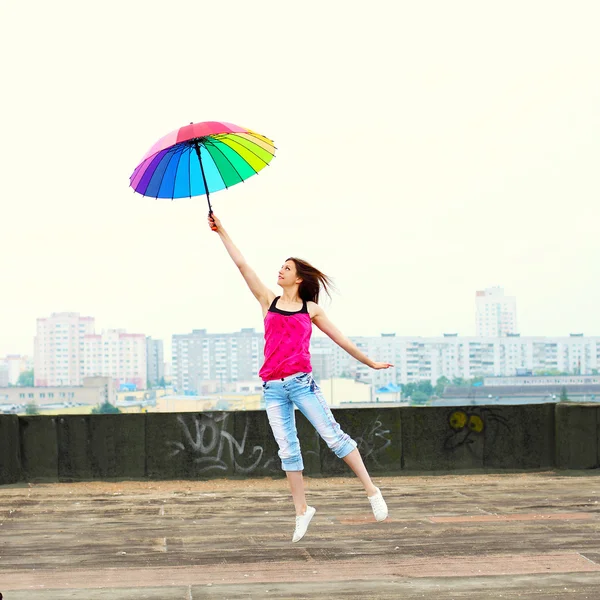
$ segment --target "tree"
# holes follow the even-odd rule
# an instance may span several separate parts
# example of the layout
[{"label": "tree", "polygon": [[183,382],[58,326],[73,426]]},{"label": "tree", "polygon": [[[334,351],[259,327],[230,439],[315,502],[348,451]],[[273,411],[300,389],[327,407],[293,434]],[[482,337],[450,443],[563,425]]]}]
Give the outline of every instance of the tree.
[{"label": "tree", "polygon": [[564,385],[561,390],[560,398],[560,402],[564,402],[569,401],[569,400],[566,387]]},{"label": "tree", "polygon": [[433,395],[434,389],[430,381],[428,380],[424,380],[414,383],[401,384],[402,392],[402,397],[408,398],[406,397],[414,398],[416,393],[418,398],[424,397],[426,402]]},{"label": "tree", "polygon": [[442,396],[446,385],[450,384],[450,380],[446,377],[442,376],[438,378],[438,379],[435,386],[435,393],[437,397]]},{"label": "tree", "polygon": [[411,397],[412,395],[416,390],[416,384],[414,383],[408,383],[406,384],[402,384],[401,386],[402,392],[402,396],[405,397]]},{"label": "tree", "polygon": [[92,409],[91,414],[114,414],[121,413],[120,409],[114,405],[107,401],[102,404],[100,404],[96,407]]},{"label": "tree", "polygon": [[39,410],[37,404],[34,402],[30,402],[32,403],[28,403],[25,407],[26,415],[35,415],[39,414]]},{"label": "tree", "polygon": [[29,371],[24,371],[20,374],[17,382],[17,386],[24,387],[34,387],[34,370],[27,370]]},{"label": "tree", "polygon": [[158,386],[161,388],[165,389],[167,384],[164,378],[165,377],[161,377],[158,383]]},{"label": "tree", "polygon": [[543,369],[534,371],[534,375],[537,376],[558,376],[569,375],[569,373],[553,368],[549,368],[547,369]]},{"label": "tree", "polygon": [[429,399],[429,396],[424,392],[417,390],[411,396],[411,401],[410,403],[414,405],[423,405],[427,403]]},{"label": "tree", "polygon": [[425,394],[429,397],[433,394],[434,390],[433,386],[429,380],[423,380],[418,382],[416,390]]}]

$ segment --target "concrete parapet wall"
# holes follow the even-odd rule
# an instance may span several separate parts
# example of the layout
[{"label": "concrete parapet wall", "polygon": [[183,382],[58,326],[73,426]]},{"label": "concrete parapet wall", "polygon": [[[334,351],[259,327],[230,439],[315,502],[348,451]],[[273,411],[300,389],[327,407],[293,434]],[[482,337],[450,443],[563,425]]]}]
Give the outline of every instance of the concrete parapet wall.
[{"label": "concrete parapet wall", "polygon": [[560,404],[556,406],[555,420],[556,434],[556,467],[570,469],[590,469],[599,467],[599,446],[600,406],[576,404],[575,405]]},{"label": "concrete parapet wall", "polygon": [[0,484],[5,484],[18,482],[22,478],[19,427],[19,418],[15,415],[0,415]]},{"label": "concrete parapet wall", "polygon": [[[242,412],[164,413],[101,415],[26,416],[0,415],[0,485],[24,481],[65,481],[116,478],[193,479],[213,477],[283,476],[275,443],[264,411]],[[341,428],[355,440],[369,471],[373,473],[395,473],[401,471],[458,471],[468,469],[533,469],[557,467],[563,469],[599,468],[600,464],[600,405],[552,404],[445,407],[422,407],[333,409]],[[303,416],[297,411],[297,426],[307,476],[349,474],[348,466],[334,455]]]},{"label": "concrete parapet wall", "polygon": [[23,479],[27,481],[35,480],[42,481],[56,481],[58,477],[58,457],[57,418],[51,417],[24,416],[19,418],[21,454],[21,462]]}]

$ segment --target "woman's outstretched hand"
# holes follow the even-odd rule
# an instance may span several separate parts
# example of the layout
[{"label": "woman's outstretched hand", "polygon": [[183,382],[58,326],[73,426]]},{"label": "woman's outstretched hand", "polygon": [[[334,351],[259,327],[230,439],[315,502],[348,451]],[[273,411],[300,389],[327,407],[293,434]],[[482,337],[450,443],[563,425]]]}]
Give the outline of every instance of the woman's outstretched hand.
[{"label": "woman's outstretched hand", "polygon": [[221,223],[220,221],[212,211],[208,216],[208,223],[212,231],[218,232],[221,228]]},{"label": "woman's outstretched hand", "polygon": [[385,369],[392,367],[394,365],[386,362],[374,362],[371,366],[371,368],[378,370]]}]

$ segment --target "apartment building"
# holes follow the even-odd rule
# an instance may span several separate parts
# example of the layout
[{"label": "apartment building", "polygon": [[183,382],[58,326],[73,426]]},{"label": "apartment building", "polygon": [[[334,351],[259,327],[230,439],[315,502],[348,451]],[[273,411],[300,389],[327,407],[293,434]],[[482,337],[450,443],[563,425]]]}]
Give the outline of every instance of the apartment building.
[{"label": "apartment building", "polygon": [[178,392],[198,393],[210,382],[216,382],[223,388],[226,383],[256,379],[263,359],[264,340],[262,332],[257,332],[252,328],[246,328],[234,333],[208,333],[206,329],[194,330],[188,334],[175,334],[172,338],[172,384]]},{"label": "apartment building", "polygon": [[0,359],[0,387],[11,385],[16,385],[21,374],[26,371],[33,370],[34,366],[34,362],[32,357],[15,354],[12,354]]},{"label": "apartment building", "polygon": [[75,312],[52,313],[49,317],[37,318],[37,327],[34,342],[34,371],[36,387],[57,386],[81,386],[84,374],[83,353],[84,337],[94,332],[95,323],[92,317],[82,316]]},{"label": "apartment building", "polygon": [[583,375],[596,373],[600,368],[600,337],[585,337],[581,334],[573,334],[563,337],[522,337],[517,334],[500,337],[461,337],[456,334],[446,334],[440,337],[402,337],[391,334],[384,334],[380,337],[351,337],[352,341],[364,352],[375,360],[393,363],[394,367],[387,370],[375,371],[356,361],[327,337],[313,337],[311,346],[313,355],[313,371],[317,380],[332,377],[348,377],[380,387],[389,383],[402,384],[426,380],[435,383],[439,377],[471,379],[477,377],[515,376],[519,370],[533,371],[556,371]]},{"label": "apartment building", "polygon": [[146,340],[147,374],[147,379],[151,386],[157,386],[164,377],[165,375],[164,354],[163,341],[154,339],[148,336]]},{"label": "apartment building", "polygon": [[37,319],[37,331],[34,341],[34,365],[35,387],[49,387],[78,386],[83,385],[83,377],[103,376],[110,377],[117,387],[122,383],[133,383],[140,389],[145,389],[147,372],[146,361],[146,336],[142,334],[130,334],[121,329],[112,329],[104,331],[100,334],[95,334],[95,321],[93,317],[82,316],[75,312],[52,313],[50,317]]},{"label": "apartment building", "polygon": [[481,290],[476,292],[476,335],[480,337],[492,337],[503,336],[517,333],[516,298],[509,296],[505,296],[503,288],[497,286]]},{"label": "apartment building", "polygon": [[138,389],[145,389],[147,382],[146,343],[146,336],[142,334],[127,333],[122,329],[108,329],[99,334],[91,333],[85,335],[83,341],[83,372],[86,377],[97,376],[104,376],[112,378],[117,388],[122,384],[133,384]]}]

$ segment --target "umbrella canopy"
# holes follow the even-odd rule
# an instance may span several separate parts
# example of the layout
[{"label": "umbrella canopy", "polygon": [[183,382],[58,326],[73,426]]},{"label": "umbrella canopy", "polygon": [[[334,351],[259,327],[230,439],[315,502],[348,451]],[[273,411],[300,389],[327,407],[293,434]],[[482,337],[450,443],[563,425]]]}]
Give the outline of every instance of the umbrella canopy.
[{"label": "umbrella canopy", "polygon": [[145,196],[170,199],[206,195],[211,210],[209,194],[232,186],[256,174],[270,163],[275,153],[275,146],[271,140],[251,130],[228,123],[211,121],[211,122],[192,123],[168,134],[159,140],[145,155],[130,177],[130,186],[137,192]]}]

